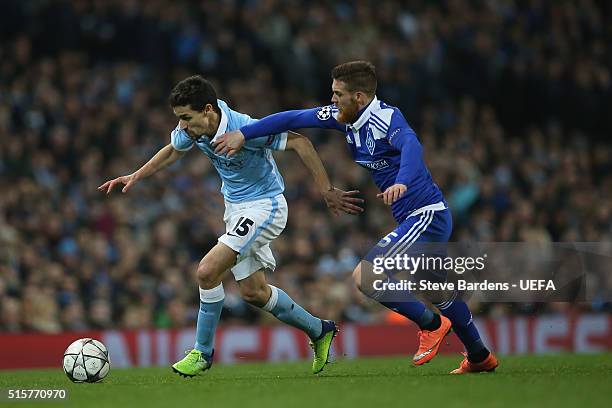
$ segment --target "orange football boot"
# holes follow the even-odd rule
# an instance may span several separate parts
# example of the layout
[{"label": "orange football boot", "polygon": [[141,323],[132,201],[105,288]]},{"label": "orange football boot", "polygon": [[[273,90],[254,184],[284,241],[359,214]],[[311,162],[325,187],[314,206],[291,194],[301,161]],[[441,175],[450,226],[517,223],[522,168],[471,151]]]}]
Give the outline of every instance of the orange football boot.
[{"label": "orange football boot", "polygon": [[433,331],[423,330],[418,332],[419,342],[419,347],[413,358],[414,365],[421,365],[427,363],[437,355],[440,346],[445,336],[450,333],[452,326],[451,320],[441,315],[440,316],[441,323],[439,328]]},{"label": "orange football boot", "polygon": [[474,363],[470,362],[467,358],[467,353],[462,353],[464,356],[464,358],[460,364],[459,368],[452,371],[451,370],[451,374],[463,374],[467,373],[488,372],[493,372],[499,365],[497,360],[491,352],[485,360],[479,363]]}]

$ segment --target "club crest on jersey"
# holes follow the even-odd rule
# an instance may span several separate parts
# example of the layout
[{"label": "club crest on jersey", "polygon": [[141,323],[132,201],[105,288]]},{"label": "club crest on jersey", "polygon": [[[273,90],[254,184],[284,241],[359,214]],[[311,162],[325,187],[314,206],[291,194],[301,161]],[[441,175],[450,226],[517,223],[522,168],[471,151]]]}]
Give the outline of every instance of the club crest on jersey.
[{"label": "club crest on jersey", "polygon": [[321,107],[317,112],[317,117],[318,119],[323,121],[328,120],[331,116],[332,112],[331,110],[331,106],[323,106],[325,107]]},{"label": "club crest on jersey", "polygon": [[371,156],[374,154],[375,146],[375,142],[372,130],[368,126],[367,131],[366,142],[366,146]]}]

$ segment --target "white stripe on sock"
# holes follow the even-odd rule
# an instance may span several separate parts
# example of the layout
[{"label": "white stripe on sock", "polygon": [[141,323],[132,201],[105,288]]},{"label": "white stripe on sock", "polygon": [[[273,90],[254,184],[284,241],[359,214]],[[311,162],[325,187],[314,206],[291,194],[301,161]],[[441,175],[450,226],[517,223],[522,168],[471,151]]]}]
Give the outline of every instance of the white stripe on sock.
[{"label": "white stripe on sock", "polygon": [[222,283],[216,287],[211,289],[206,290],[206,289],[199,288],[200,298],[201,303],[215,303],[224,300],[225,295]]},{"label": "white stripe on sock", "polygon": [[270,298],[266,304],[261,308],[264,310],[270,312],[274,309],[278,301],[278,290],[275,286],[271,285],[267,284],[271,289],[271,294]]}]

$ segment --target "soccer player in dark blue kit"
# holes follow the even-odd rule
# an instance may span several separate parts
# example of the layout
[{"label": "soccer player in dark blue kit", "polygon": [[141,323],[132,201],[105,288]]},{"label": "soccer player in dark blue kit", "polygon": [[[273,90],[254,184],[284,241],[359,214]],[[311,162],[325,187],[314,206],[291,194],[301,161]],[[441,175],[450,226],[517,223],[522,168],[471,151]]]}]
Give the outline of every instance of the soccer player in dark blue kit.
[{"label": "soccer player in dark blue kit", "polygon": [[[415,134],[399,110],[377,99],[376,94],[377,81],[374,66],[368,61],[354,61],[336,66],[332,71],[332,105],[310,109],[287,111],[274,114],[222,136],[216,142],[216,153],[234,155],[247,140],[294,129],[309,128],[328,128],[344,132],[355,162],[369,170],[381,192],[378,197],[391,208],[398,226],[380,241],[372,252],[388,258],[407,253],[414,243],[447,243],[453,227],[451,213],[438,186],[434,183],[423,159],[422,147]],[[441,314],[434,313],[410,293],[404,293],[401,301],[391,300],[372,291],[362,273],[368,267],[362,261],[354,270],[353,277],[360,290],[386,307],[415,322],[419,327],[419,347],[413,358],[414,365],[423,365],[435,356],[444,337],[453,329],[466,349],[465,358],[453,374],[492,371],[499,365],[496,359],[483,343],[466,303],[457,298],[457,291],[451,292],[443,299],[437,299],[434,303]],[[372,258],[366,256],[366,261],[372,262]]]}]

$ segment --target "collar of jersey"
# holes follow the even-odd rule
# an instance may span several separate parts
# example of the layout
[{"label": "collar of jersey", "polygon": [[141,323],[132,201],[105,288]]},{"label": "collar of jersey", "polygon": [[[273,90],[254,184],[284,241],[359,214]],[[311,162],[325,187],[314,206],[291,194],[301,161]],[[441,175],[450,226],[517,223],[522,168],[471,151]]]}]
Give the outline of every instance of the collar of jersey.
[{"label": "collar of jersey", "polygon": [[369,120],[371,112],[375,106],[378,106],[378,100],[375,95],[372,100],[367,106],[363,108],[358,119],[350,127],[355,131],[357,131]]},{"label": "collar of jersey", "polygon": [[215,135],[211,141],[211,143],[217,139],[220,136],[225,133],[226,133],[228,124],[228,119],[227,115],[224,110],[220,107],[221,114],[220,121],[217,131]]}]

